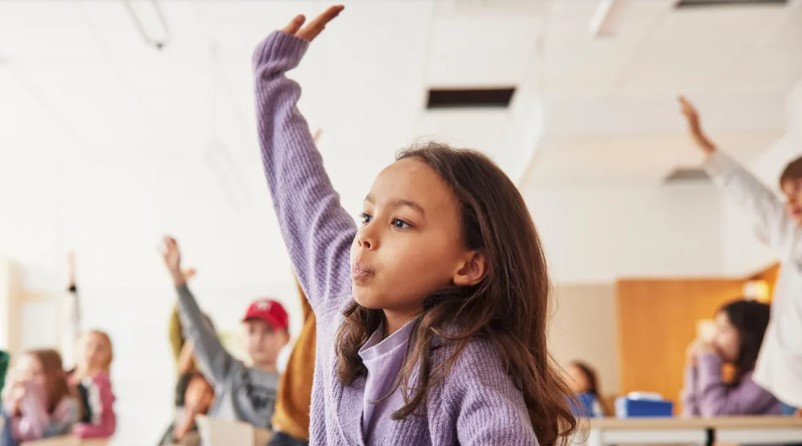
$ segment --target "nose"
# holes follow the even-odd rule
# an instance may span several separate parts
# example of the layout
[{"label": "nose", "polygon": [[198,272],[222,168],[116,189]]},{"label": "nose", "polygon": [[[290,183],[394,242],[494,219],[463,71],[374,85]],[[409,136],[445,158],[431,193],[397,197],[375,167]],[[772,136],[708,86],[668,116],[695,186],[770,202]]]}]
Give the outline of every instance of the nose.
[{"label": "nose", "polygon": [[366,250],[373,250],[378,246],[377,239],[376,231],[372,223],[368,223],[359,230],[357,234],[357,242],[359,247]]}]

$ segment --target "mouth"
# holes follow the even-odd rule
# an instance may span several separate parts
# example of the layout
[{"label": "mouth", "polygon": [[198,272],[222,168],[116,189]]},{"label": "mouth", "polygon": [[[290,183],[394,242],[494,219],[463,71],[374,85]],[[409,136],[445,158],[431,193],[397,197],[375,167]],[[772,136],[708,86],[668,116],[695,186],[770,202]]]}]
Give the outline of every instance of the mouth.
[{"label": "mouth", "polygon": [[360,283],[365,281],[374,275],[374,271],[363,264],[359,262],[355,262],[352,266],[351,273],[352,278],[355,283]]}]

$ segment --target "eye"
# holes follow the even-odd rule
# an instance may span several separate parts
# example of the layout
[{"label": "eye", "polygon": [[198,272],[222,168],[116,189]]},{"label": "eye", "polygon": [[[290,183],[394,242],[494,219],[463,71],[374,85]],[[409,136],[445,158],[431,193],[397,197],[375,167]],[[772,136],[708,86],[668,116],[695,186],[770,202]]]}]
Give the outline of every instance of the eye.
[{"label": "eye", "polygon": [[411,225],[404,221],[396,218],[392,220],[392,226],[398,229],[407,229],[411,228]]},{"label": "eye", "polygon": [[366,224],[370,222],[372,220],[372,216],[364,212],[359,214],[359,219],[362,224]]}]

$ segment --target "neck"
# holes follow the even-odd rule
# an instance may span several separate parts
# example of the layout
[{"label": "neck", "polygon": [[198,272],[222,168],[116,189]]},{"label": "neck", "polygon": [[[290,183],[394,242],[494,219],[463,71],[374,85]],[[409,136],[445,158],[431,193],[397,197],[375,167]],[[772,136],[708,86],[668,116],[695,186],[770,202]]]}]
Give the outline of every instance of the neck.
[{"label": "neck", "polygon": [[277,370],[276,361],[267,361],[263,362],[259,362],[261,363],[254,362],[254,367],[262,371],[269,372],[277,372]]},{"label": "neck", "polygon": [[385,338],[391,335],[400,329],[419,314],[419,311],[412,312],[406,311],[397,312],[395,311],[384,309],[384,324],[385,332],[383,337]]},{"label": "neck", "polygon": [[100,367],[89,367],[77,367],[75,372],[79,378],[83,378],[95,376],[96,374],[106,371]]}]

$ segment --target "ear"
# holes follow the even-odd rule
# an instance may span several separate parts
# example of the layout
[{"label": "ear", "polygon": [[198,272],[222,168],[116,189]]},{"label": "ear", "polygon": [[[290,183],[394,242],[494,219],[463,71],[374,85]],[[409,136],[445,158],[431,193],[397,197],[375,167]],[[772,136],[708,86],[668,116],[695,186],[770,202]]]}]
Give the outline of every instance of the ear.
[{"label": "ear", "polygon": [[456,270],[452,278],[453,283],[458,286],[472,286],[477,284],[483,280],[487,275],[489,271],[486,256],[480,251],[468,251],[465,257]]}]

